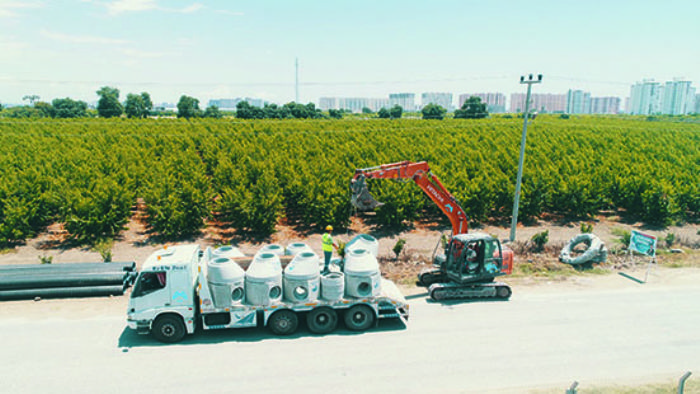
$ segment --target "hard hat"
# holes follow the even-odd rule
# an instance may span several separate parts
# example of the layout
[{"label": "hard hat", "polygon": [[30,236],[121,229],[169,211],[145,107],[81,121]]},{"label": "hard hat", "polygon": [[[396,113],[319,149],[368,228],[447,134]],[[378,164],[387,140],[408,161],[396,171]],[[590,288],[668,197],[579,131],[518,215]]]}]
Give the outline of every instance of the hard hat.
[{"label": "hard hat", "polygon": [[325,230],[328,231],[333,231],[333,227],[331,225],[327,225],[329,226],[326,226]]}]

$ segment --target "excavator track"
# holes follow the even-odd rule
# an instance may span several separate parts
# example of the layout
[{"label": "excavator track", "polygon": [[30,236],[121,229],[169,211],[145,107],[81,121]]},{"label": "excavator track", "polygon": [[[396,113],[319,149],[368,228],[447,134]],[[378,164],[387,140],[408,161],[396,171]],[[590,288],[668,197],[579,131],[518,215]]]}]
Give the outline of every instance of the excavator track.
[{"label": "excavator track", "polygon": [[418,285],[426,287],[430,287],[433,284],[441,282],[445,282],[447,279],[445,273],[438,269],[426,269],[421,272],[418,276]]},{"label": "excavator track", "polygon": [[471,284],[443,283],[438,283],[432,284],[429,288],[429,295],[431,299],[435,301],[454,300],[487,299],[501,299],[506,300],[511,296],[512,292],[510,288],[507,284],[500,282],[493,282],[489,283]]}]

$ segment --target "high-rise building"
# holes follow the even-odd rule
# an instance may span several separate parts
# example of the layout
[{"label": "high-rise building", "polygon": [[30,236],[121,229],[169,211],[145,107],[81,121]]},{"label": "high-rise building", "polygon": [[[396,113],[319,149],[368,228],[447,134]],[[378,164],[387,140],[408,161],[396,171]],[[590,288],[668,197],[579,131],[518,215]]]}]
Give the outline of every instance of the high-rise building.
[{"label": "high-rise building", "polygon": [[390,109],[390,100],[386,98],[370,98],[368,102],[368,108],[375,112],[379,111],[382,108]]},{"label": "high-rise building", "polygon": [[238,98],[236,99],[213,99],[209,100],[208,105],[211,106],[215,106],[219,108],[219,109],[228,110],[234,109],[236,108],[236,104],[242,100]]},{"label": "high-rise building", "polygon": [[389,95],[389,103],[392,108],[395,104],[401,106],[404,111],[416,111],[415,98],[415,93],[394,93]]},{"label": "high-rise building", "polygon": [[663,91],[663,96],[661,108],[661,114],[682,115],[694,112],[695,90],[691,85],[691,81],[685,81],[676,77],[673,81],[666,82]]},{"label": "high-rise building", "polygon": [[463,94],[459,95],[459,104],[458,108],[462,107],[469,97],[475,96],[480,98],[483,103],[487,104],[487,109],[489,113],[501,113],[505,112],[506,108],[506,96],[501,93],[477,93],[473,94]]},{"label": "high-rise building", "polygon": [[[550,113],[564,113],[567,108],[567,94],[531,94],[530,111],[534,111]],[[526,93],[512,93],[510,101],[510,111],[515,113],[522,112],[525,110]]]},{"label": "high-rise building", "polygon": [[360,113],[364,108],[368,108],[374,112],[375,112],[382,108],[389,108],[389,100],[380,98],[362,98],[340,97],[321,97],[319,100],[319,106],[320,110],[338,109],[350,110],[351,112]]},{"label": "high-rise building", "polygon": [[339,98],[338,103],[339,109],[349,110],[354,113],[360,113],[364,107],[369,108],[368,98],[358,98],[348,97],[346,98]]},{"label": "high-rise building", "polygon": [[592,97],[591,100],[590,113],[595,114],[618,114],[620,111],[621,99],[618,97]]},{"label": "high-rise building", "polygon": [[443,93],[430,92],[426,93],[422,93],[421,98],[421,105],[424,107],[431,103],[439,105],[449,111],[453,111],[453,97],[452,93]]},{"label": "high-rise building", "polygon": [[319,99],[319,109],[326,111],[330,109],[339,109],[338,104],[338,98],[334,97],[322,97],[320,98]]},{"label": "high-rise building", "polygon": [[662,93],[662,88],[658,82],[656,82],[652,79],[646,79],[641,82],[638,82],[631,86],[629,108],[627,108],[627,112],[634,115],[647,115],[660,113],[661,109]]},{"label": "high-rise building", "polygon": [[269,103],[261,99],[247,97],[246,98],[224,99],[213,99],[209,100],[208,105],[211,106],[216,106],[220,109],[227,110],[235,110],[238,103],[242,101],[246,101],[252,106],[263,108],[265,104]]},{"label": "high-rise building", "polygon": [[591,98],[589,92],[585,92],[581,90],[569,90],[567,94],[567,105],[566,112],[570,114],[586,114],[591,112]]},{"label": "high-rise building", "polygon": [[700,114],[700,94],[697,94],[695,97],[695,102],[694,113],[696,114]]}]

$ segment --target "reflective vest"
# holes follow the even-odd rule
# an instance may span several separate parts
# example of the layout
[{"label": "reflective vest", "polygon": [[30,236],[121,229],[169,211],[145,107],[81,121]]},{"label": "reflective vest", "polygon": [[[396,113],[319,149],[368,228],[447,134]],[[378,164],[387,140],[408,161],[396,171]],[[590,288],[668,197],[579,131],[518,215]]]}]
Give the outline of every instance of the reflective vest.
[{"label": "reflective vest", "polygon": [[332,252],[333,250],[333,241],[332,236],[328,233],[324,233],[322,237],[322,250],[325,252]]}]

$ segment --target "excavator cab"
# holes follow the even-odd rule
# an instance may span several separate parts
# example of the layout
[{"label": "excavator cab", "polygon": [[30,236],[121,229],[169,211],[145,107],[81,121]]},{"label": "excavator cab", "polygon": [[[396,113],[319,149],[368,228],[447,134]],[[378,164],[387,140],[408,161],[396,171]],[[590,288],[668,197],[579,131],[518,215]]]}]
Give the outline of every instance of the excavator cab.
[{"label": "excavator cab", "polygon": [[443,272],[447,277],[451,281],[462,284],[467,283],[489,282],[498,276],[504,275],[503,268],[503,255],[500,242],[496,239],[490,236],[483,234],[462,234],[452,238],[451,242],[449,243],[441,265]]}]

